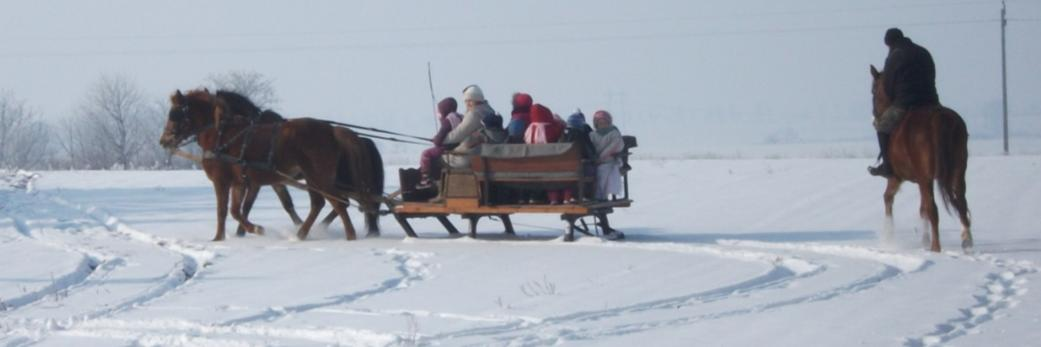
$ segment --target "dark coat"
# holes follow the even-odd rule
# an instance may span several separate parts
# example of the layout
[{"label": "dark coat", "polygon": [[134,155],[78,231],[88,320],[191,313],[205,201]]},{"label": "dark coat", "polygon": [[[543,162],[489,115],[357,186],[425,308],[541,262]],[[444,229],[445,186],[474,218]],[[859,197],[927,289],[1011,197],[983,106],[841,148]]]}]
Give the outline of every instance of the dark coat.
[{"label": "dark coat", "polygon": [[490,144],[500,144],[507,143],[508,135],[504,129],[500,128],[496,128],[486,128],[480,131],[480,135],[481,143]]},{"label": "dark coat", "polygon": [[935,81],[935,65],[930,53],[924,48],[914,43],[910,39],[904,38],[898,40],[890,47],[890,51],[885,63],[883,74],[886,92],[892,102],[892,105],[905,108],[924,105],[939,104]]},{"label": "dark coat", "polygon": [[561,142],[574,143],[580,147],[580,152],[582,156],[582,159],[596,159],[596,151],[594,146],[591,141],[590,134],[593,130],[587,125],[583,124],[582,128],[567,127],[561,141]]}]

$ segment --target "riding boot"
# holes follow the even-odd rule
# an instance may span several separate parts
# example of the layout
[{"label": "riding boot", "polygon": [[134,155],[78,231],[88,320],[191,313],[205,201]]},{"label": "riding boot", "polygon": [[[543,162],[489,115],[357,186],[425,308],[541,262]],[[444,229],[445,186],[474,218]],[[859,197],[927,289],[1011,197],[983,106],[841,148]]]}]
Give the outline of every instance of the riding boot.
[{"label": "riding boot", "polygon": [[889,158],[889,145],[890,135],[882,132],[877,132],[880,149],[880,153],[879,158],[881,159],[881,163],[877,166],[868,168],[869,174],[876,176],[888,177],[892,176],[892,169]]}]

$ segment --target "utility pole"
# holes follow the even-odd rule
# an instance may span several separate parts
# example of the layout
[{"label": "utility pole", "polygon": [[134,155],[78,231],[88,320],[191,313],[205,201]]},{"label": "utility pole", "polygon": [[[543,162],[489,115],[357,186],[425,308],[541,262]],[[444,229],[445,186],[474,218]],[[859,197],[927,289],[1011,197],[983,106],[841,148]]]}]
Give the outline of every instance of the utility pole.
[{"label": "utility pole", "polygon": [[1005,0],[1002,0],[1001,19],[1001,37],[1002,59],[1002,83],[1003,105],[1003,147],[1005,155],[1009,155],[1008,107],[1007,88],[1006,61],[1006,35],[1005,33],[1007,24]]}]

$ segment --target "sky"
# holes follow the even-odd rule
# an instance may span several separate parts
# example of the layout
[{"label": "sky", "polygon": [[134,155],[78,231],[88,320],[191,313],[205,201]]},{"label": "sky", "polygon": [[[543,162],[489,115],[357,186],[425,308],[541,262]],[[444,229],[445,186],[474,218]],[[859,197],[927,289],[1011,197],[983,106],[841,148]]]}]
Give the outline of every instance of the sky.
[{"label": "sky", "polygon": [[[895,26],[934,54],[940,100],[965,116],[974,140],[1000,137],[1001,99],[1000,2],[995,0],[852,1],[646,1],[634,2],[572,1],[264,1],[4,1],[0,1],[0,89],[14,94],[48,121],[57,122],[75,113],[91,86],[105,74],[129,77],[150,99],[163,100],[174,91],[205,86],[208,75],[236,70],[256,71],[271,79],[280,100],[274,109],[288,116],[311,116],[429,136],[434,130],[428,63],[435,97],[459,96],[466,85],[479,84],[495,110],[508,115],[510,94],[522,90],[564,117],[580,108],[588,115],[601,108],[612,111],[621,130],[641,137],[641,146],[651,151],[680,152],[708,144],[759,144],[775,142],[828,142],[872,139],[869,63],[881,67],[887,50],[881,40],[886,29]],[[1041,137],[1041,34],[1041,0],[1008,1],[1007,56],[1010,124],[1014,136]]]}]

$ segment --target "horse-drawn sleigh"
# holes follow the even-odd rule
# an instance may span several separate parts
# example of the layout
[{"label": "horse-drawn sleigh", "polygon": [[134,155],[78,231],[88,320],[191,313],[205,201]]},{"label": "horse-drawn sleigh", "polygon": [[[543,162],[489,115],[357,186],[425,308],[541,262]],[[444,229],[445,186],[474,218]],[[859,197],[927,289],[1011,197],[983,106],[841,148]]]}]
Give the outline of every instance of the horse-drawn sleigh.
[{"label": "horse-drawn sleigh", "polygon": [[[568,224],[564,240],[573,240],[575,230],[589,234],[589,229],[584,222],[577,224],[584,216],[595,216],[604,230],[611,230],[606,217],[613,209],[631,206],[628,190],[628,148],[636,146],[635,138],[627,137],[622,159],[626,163],[624,179],[625,195],[602,202],[588,199],[591,179],[585,167],[590,163],[579,156],[578,149],[568,144],[533,145],[484,145],[479,153],[467,154],[471,166],[446,169],[437,202],[409,200],[414,182],[404,175],[403,190],[384,196],[382,159],[372,142],[339,123],[309,118],[286,119],[269,111],[262,111],[241,95],[220,91],[196,90],[183,94],[178,90],[171,98],[171,107],[160,143],[177,154],[200,163],[213,184],[217,199],[217,230],[214,241],[225,239],[224,226],[228,211],[240,225],[238,234],[253,233],[262,234],[264,229],[248,221],[248,214],[260,188],[268,184],[276,189],[288,214],[299,226],[297,237],[304,240],[327,200],[335,210],[321,223],[328,224],[336,217],[342,218],[347,240],[356,239],[355,231],[346,210],[352,199],[365,214],[368,235],[378,235],[378,215],[392,213],[410,238],[417,236],[407,219],[421,217],[435,217],[453,234],[459,233],[447,219],[448,215],[459,214],[470,221],[470,236],[476,236],[476,223],[480,217],[501,216],[508,233],[514,232],[508,215],[520,213],[540,213],[559,214]],[[494,190],[505,186],[532,188],[573,187],[579,191],[577,203],[557,205],[520,205],[500,204],[492,199]],[[306,218],[300,221],[284,188],[288,185],[306,190],[310,196],[311,208]],[[204,152],[201,158],[178,149],[189,142],[197,142]],[[390,210],[380,210],[380,204],[386,204]]]}]

